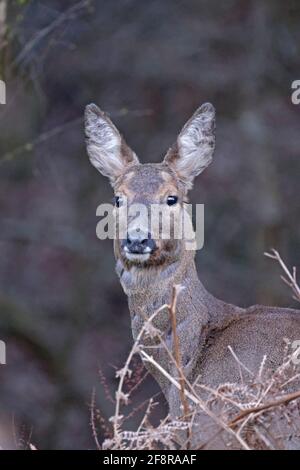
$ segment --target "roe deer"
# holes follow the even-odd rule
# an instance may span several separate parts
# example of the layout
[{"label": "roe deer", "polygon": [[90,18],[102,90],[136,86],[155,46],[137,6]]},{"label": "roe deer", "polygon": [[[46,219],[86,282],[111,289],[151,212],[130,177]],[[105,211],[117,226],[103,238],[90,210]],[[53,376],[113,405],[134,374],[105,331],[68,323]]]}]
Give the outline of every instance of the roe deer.
[{"label": "roe deer", "polygon": [[[123,288],[128,298],[133,336],[137,337],[145,319],[163,305],[170,303],[174,284],[180,284],[185,287],[179,295],[176,309],[177,333],[180,344],[184,373],[191,383],[199,376],[202,384],[215,387],[223,383],[241,381],[236,361],[229,349],[229,344],[243,364],[253,371],[257,371],[264,355],[270,368],[274,369],[283,361],[284,339],[300,340],[300,310],[263,306],[259,305],[243,308],[223,302],[207,292],[198,278],[194,262],[195,251],[185,249],[184,239],[157,239],[141,227],[131,227],[129,221],[127,237],[114,240],[114,249],[117,263],[116,270]],[[181,213],[187,200],[187,193],[192,187],[193,179],[211,163],[215,142],[214,132],[215,122],[215,109],[209,102],[200,107],[182,129],[175,144],[169,149],[162,163],[154,164],[141,164],[136,155],[127,145],[110,119],[94,104],[87,105],[85,113],[85,127],[87,150],[92,165],[110,180],[115,193],[116,211],[122,211],[122,197],[128,204],[141,203],[147,206],[154,204],[167,204],[176,215]],[[160,386],[167,400],[171,415],[177,417],[182,415],[178,391],[156,368],[146,364]],[[168,312],[166,308],[155,318],[154,325],[162,331],[166,342],[172,347],[172,334]],[[152,357],[171,375],[176,373],[168,355],[163,348],[151,348]],[[148,338],[147,345],[157,345],[155,341]]]}]

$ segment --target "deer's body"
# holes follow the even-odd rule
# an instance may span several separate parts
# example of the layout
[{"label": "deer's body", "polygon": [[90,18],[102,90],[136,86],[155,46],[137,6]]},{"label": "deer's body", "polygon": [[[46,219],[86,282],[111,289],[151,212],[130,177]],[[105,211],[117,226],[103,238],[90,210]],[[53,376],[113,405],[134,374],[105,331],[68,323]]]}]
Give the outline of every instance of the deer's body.
[{"label": "deer's body", "polygon": [[[264,355],[267,355],[267,363],[270,369],[276,369],[283,362],[284,338],[295,340],[300,339],[300,312],[294,309],[270,307],[259,305],[255,305],[245,309],[221,301],[207,292],[197,275],[192,252],[187,257],[182,259],[165,273],[163,269],[159,272],[153,269],[153,277],[149,276],[147,283],[137,275],[127,273],[118,261],[117,272],[124,290],[128,297],[131,319],[133,338],[137,337],[145,319],[161,306],[171,302],[173,283],[185,286],[178,297],[176,310],[177,324],[177,333],[179,337],[184,373],[192,384],[198,376],[203,384],[215,387],[223,383],[232,383],[240,380],[240,372],[237,362],[227,346],[231,346],[236,355],[243,364],[255,374],[258,370]],[[152,367],[151,372],[160,385],[167,399],[172,416],[180,416],[180,404],[178,392],[159,372],[156,368]],[[169,346],[172,350],[172,332],[170,328],[169,312],[165,308],[154,321],[154,325],[162,331]],[[163,348],[154,349],[150,350],[155,360],[161,364],[165,370],[172,374],[178,375]],[[149,339],[147,346],[152,345]]]},{"label": "deer's body", "polygon": [[[240,371],[236,360],[227,346],[231,346],[238,359],[250,370],[257,372],[264,355],[267,355],[268,366],[274,369],[283,362],[284,339],[300,340],[300,314],[298,310],[267,307],[258,305],[245,309],[225,303],[208,293],[198,278],[194,261],[195,251],[186,250],[184,240],[159,240],[139,227],[139,235],[133,222],[129,221],[127,239],[115,239],[116,269],[129,303],[133,336],[136,338],[145,320],[163,305],[170,304],[174,284],[181,284],[184,288],[178,297],[176,309],[177,331],[185,376],[192,383],[197,379],[205,385],[216,387],[221,384],[240,380]],[[214,108],[210,105],[203,105],[188,122],[180,133],[176,143],[170,150],[162,163],[141,165],[136,156],[127,146],[110,120],[94,105],[89,105],[86,112],[86,128],[88,152],[93,165],[111,180],[117,198],[127,197],[129,203],[138,202],[147,206],[156,203],[172,205],[174,214],[180,214],[184,206],[187,191],[191,188],[193,178],[205,168],[211,160],[214,146]],[[153,366],[146,364],[161,387],[168,402],[171,415],[177,417],[182,415],[178,390]],[[171,376],[178,375],[167,353],[155,340],[147,338],[145,345],[152,346],[151,355]],[[154,319],[154,324],[163,334],[165,342],[172,350],[172,333],[167,307]]]}]

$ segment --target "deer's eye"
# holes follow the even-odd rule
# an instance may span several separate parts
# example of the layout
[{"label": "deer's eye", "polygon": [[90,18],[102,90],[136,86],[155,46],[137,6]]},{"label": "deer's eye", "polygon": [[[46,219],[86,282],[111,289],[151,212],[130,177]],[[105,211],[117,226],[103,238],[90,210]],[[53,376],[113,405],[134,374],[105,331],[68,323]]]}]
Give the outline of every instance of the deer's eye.
[{"label": "deer's eye", "polygon": [[121,196],[115,196],[114,199],[114,203],[117,208],[119,208],[122,204],[122,200]]},{"label": "deer's eye", "polygon": [[168,196],[167,200],[167,204],[170,206],[175,205],[177,203],[178,199],[178,197],[176,196]]}]

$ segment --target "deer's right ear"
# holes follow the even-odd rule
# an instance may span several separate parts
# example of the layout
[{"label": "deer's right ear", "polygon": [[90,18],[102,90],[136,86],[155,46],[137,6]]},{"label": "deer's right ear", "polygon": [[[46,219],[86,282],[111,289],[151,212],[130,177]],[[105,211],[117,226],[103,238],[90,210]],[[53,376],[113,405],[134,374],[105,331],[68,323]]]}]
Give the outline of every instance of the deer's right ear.
[{"label": "deer's right ear", "polygon": [[91,162],[94,167],[104,175],[108,177],[113,185],[117,179],[125,170],[129,165],[138,164],[139,160],[133,151],[127,145],[115,126],[105,113],[98,108],[95,104],[88,104],[85,110],[85,128],[87,151]]}]

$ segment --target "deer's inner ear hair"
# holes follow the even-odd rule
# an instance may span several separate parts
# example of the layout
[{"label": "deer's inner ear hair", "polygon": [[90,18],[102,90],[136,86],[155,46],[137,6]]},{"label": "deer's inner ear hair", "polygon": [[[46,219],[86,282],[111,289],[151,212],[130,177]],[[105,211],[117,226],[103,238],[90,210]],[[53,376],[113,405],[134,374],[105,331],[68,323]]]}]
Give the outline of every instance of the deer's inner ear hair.
[{"label": "deer's inner ear hair", "polygon": [[167,199],[167,204],[170,206],[175,205],[178,201],[178,197],[176,196],[168,196]]}]

